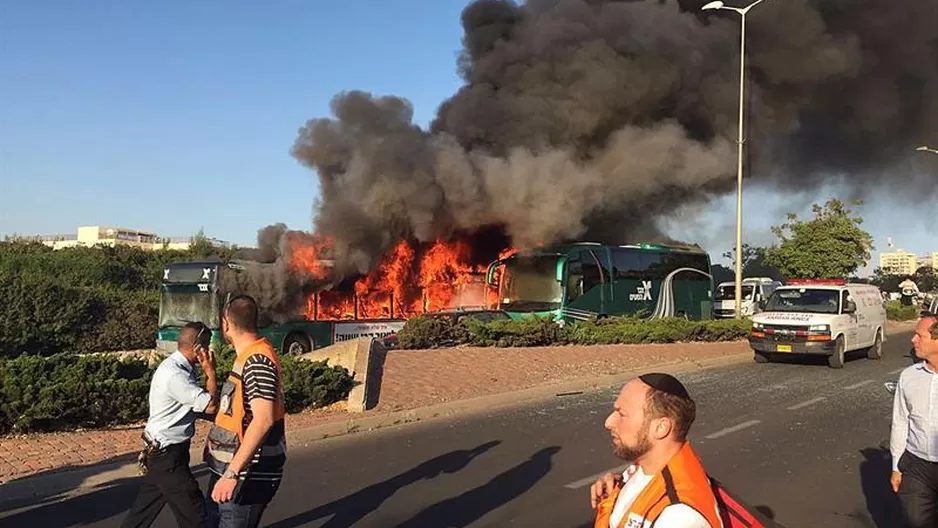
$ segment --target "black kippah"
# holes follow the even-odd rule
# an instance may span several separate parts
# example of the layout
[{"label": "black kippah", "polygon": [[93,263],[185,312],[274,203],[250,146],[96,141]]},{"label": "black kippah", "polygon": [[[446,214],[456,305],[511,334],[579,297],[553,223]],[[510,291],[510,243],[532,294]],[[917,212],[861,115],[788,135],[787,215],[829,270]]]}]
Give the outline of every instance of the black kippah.
[{"label": "black kippah", "polygon": [[690,395],[681,382],[671,375],[663,373],[650,373],[639,376],[639,379],[648,385],[657,390],[685,399],[690,399]]}]

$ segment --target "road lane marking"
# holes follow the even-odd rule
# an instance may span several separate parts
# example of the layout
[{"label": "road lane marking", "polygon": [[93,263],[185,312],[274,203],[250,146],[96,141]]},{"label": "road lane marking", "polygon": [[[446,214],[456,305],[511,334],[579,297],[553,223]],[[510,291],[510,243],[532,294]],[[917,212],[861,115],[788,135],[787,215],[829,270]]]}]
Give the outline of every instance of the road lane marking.
[{"label": "road lane marking", "polygon": [[857,388],[868,384],[874,382],[874,380],[870,379],[868,379],[861,382],[851,385],[843,387],[845,390],[849,390]]},{"label": "road lane marking", "polygon": [[628,467],[627,463],[626,465],[619,466],[596,474],[573,482],[565,485],[564,487],[570,489],[577,489],[592,484],[602,476],[608,473],[621,473]]},{"label": "road lane marking", "polygon": [[907,367],[903,367],[889,372],[889,374],[894,374],[902,372]]},{"label": "road lane marking", "polygon": [[818,397],[787,407],[788,410],[794,410],[809,406],[819,402],[825,400],[825,397]]},{"label": "road lane marking", "polygon": [[750,420],[721,430],[711,434],[704,437],[707,439],[715,439],[726,435],[752,426],[762,422],[759,420]]}]

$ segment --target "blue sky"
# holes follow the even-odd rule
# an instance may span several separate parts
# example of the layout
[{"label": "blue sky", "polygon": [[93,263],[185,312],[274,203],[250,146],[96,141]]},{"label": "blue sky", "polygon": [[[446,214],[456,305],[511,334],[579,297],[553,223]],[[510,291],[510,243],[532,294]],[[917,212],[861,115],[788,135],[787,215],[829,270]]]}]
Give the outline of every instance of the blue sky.
[{"label": "blue sky", "polygon": [[[413,102],[417,123],[428,124],[439,104],[460,86],[455,64],[461,37],[459,18],[465,0],[323,2],[292,0],[269,4],[212,0],[151,2],[50,0],[7,4],[0,19],[0,145],[0,234],[41,234],[74,233],[78,225],[117,225],[153,231],[166,236],[185,236],[204,228],[206,234],[243,245],[253,245],[258,228],[280,221],[295,229],[311,229],[312,203],[318,191],[315,174],[288,155],[297,131],[309,118],[329,116],[329,101],[338,91],[353,89],[404,96]],[[884,248],[889,235],[897,247],[916,252],[936,251],[934,212],[913,213],[885,199],[862,209],[879,248]],[[710,206],[701,221],[673,222],[680,235],[696,236],[716,257],[733,245],[733,196]],[[764,215],[773,194],[746,192],[745,239],[763,243],[772,241],[766,227],[780,219]],[[730,225],[729,229],[700,228],[711,223]],[[829,196],[821,193],[808,199],[821,202]],[[791,202],[785,210],[804,209]]]}]

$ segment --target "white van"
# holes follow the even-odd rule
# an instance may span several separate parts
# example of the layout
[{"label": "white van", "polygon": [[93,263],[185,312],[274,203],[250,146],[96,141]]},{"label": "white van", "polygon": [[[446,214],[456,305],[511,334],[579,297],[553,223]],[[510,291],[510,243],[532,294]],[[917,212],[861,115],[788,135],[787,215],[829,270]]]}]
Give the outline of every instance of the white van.
[{"label": "white van", "polygon": [[753,322],[749,340],[757,362],[765,363],[775,354],[808,354],[827,355],[830,367],[843,368],[845,352],[864,349],[869,359],[879,359],[882,355],[882,344],[886,338],[886,314],[884,301],[878,287],[865,284],[849,284],[842,280],[791,280],[784,286],[778,287],[762,306],[762,312],[752,317]]},{"label": "white van", "polygon": [[[750,317],[760,311],[760,301],[768,299],[775,289],[781,286],[781,282],[765,277],[751,277],[742,279],[741,313],[742,317]],[[735,281],[729,281],[718,284],[714,297],[714,318],[735,318]]]}]

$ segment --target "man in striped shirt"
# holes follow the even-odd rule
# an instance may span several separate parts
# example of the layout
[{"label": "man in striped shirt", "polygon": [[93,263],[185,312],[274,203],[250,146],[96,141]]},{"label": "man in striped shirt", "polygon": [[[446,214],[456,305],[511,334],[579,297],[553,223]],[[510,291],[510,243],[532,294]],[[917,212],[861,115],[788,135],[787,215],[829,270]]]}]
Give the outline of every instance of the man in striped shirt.
[{"label": "man in striped shirt", "polygon": [[230,528],[257,527],[265,509],[278,490],[282,478],[286,455],[281,369],[275,351],[267,339],[259,337],[257,328],[258,310],[256,302],[250,296],[239,296],[230,301],[221,320],[224,337],[235,347],[236,356],[231,375],[222,390],[215,425],[208,436],[206,461],[212,472],[209,487],[211,500],[207,501],[210,527]]},{"label": "man in striped shirt", "polygon": [[908,526],[913,528],[934,526],[938,520],[936,515],[938,508],[938,406],[933,403],[938,400],[938,323],[936,316],[926,316],[919,321],[912,339],[915,355],[923,361],[908,367],[900,374],[894,398],[893,418],[890,445],[893,471],[891,477],[892,489],[898,494]]}]

